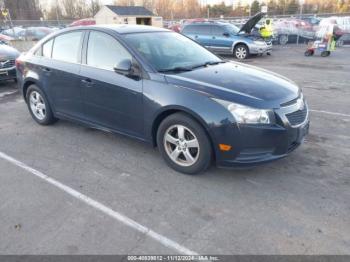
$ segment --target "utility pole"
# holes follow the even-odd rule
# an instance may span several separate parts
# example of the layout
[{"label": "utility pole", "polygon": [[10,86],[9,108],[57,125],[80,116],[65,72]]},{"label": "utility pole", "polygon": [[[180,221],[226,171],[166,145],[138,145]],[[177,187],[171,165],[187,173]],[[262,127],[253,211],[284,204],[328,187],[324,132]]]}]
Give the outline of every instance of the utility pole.
[{"label": "utility pole", "polygon": [[58,26],[60,26],[59,13],[58,14],[59,5],[58,0],[56,0],[56,9],[55,7],[56,13],[56,17]]},{"label": "utility pole", "polygon": [[254,0],[250,0],[249,3],[249,17],[251,17],[251,13],[252,1]]},{"label": "utility pole", "polygon": [[210,7],[208,4],[207,13],[207,17],[209,21],[210,15]]},{"label": "utility pole", "polygon": [[[299,6],[300,6],[299,10],[300,8],[299,13],[299,17],[301,21],[303,9],[304,0],[299,0]],[[297,37],[297,45],[299,45],[300,29],[299,27]]]}]

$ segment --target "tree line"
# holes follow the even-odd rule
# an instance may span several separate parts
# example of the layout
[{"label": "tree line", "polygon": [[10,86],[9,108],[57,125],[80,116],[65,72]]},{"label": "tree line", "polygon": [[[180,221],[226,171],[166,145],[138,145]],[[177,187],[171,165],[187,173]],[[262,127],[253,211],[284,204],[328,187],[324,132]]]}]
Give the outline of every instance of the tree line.
[{"label": "tree line", "polygon": [[[262,5],[267,5],[269,15],[282,15],[295,14],[299,13],[301,7],[298,0],[268,0],[262,1],[254,0],[250,5],[244,4],[239,0],[232,6],[227,6],[223,3],[210,6],[203,5],[201,0],[115,0],[115,5],[129,6],[142,5],[165,19],[195,18],[208,16],[213,17],[245,16],[252,15],[260,11]],[[71,20],[92,17],[96,14],[101,7],[101,0],[53,0],[51,5],[43,5],[49,0],[0,0],[0,7],[8,9],[13,20],[38,20],[42,18],[49,20]],[[303,13],[339,13],[350,12],[350,0],[305,0],[303,7]]]}]

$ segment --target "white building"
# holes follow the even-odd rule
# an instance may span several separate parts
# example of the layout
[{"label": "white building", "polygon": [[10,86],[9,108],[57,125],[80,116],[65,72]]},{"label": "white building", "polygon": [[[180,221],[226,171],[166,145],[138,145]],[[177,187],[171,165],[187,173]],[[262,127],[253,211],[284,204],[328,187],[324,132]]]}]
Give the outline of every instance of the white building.
[{"label": "white building", "polygon": [[122,6],[104,5],[100,10],[94,17],[96,21],[96,24],[129,24],[150,25],[160,27],[164,26],[162,18],[155,15],[144,7],[140,6]]}]

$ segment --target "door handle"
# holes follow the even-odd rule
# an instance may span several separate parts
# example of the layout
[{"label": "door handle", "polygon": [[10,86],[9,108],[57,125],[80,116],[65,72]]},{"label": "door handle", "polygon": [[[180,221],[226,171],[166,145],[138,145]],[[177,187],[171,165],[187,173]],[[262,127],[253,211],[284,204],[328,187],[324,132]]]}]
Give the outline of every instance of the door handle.
[{"label": "door handle", "polygon": [[197,34],[195,37],[196,38],[198,38]]},{"label": "door handle", "polygon": [[48,72],[51,72],[51,69],[46,67],[42,67],[42,69],[41,67],[42,71],[50,73]]},{"label": "door handle", "polygon": [[215,35],[214,37],[213,35],[212,39],[216,39]]},{"label": "door handle", "polygon": [[92,86],[93,82],[90,78],[87,78],[80,81],[87,86]]}]

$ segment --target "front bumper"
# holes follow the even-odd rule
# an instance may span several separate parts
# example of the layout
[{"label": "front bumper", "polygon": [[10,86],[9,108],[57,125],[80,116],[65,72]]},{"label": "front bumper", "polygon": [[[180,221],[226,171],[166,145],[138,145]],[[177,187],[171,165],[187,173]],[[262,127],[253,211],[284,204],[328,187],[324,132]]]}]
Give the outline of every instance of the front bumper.
[{"label": "front bumper", "polygon": [[262,54],[271,53],[272,49],[272,43],[270,42],[264,45],[260,45],[252,44],[249,45],[249,50],[250,54]]},{"label": "front bumper", "polygon": [[[292,125],[286,116],[291,108],[281,109],[275,111],[276,124],[270,125],[243,125],[237,126],[231,123],[231,127],[227,126],[220,130],[220,128],[215,128],[211,131],[215,133],[216,141],[220,144],[227,144],[232,146],[231,151],[223,152],[216,148],[216,162],[218,167],[240,167],[253,166],[269,162],[286,156],[300,146],[303,142],[305,137],[309,131],[310,122],[308,113],[307,113],[305,118],[299,125]],[[308,111],[307,104],[305,109]],[[222,136],[223,132],[227,135]]]},{"label": "front bumper", "polygon": [[11,67],[13,68],[0,69],[0,81],[3,81],[16,79],[16,69],[15,67]]}]

